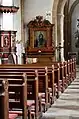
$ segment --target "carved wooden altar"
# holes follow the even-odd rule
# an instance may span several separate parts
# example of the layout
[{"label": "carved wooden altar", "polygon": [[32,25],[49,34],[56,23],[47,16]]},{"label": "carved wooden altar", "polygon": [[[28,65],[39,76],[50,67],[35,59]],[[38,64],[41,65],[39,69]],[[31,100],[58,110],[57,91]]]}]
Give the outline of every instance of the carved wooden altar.
[{"label": "carved wooden altar", "polygon": [[44,17],[40,16],[36,16],[36,19],[33,20],[28,23],[29,33],[29,35],[28,46],[26,50],[28,51],[26,51],[27,53],[27,57],[32,58],[38,58],[38,62],[49,62],[55,60],[54,54],[55,50],[53,42],[52,37],[53,28],[54,24],[52,24],[47,20],[42,18]]}]

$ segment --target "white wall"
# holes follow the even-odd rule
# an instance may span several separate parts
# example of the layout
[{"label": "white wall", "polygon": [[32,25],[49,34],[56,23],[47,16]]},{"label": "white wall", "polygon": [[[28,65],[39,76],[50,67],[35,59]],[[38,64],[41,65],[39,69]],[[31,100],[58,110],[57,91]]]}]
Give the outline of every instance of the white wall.
[{"label": "white wall", "polygon": [[16,32],[17,30],[16,36],[16,40],[19,40],[20,42],[21,38],[21,11],[20,0],[14,0],[14,4],[15,6],[19,6],[19,10],[15,13],[14,12],[14,16],[13,20],[14,18],[13,23],[13,28]]},{"label": "white wall", "polygon": [[[26,25],[27,25],[29,21],[35,19],[36,16],[40,15],[44,17],[45,18],[47,18],[52,24],[52,13],[53,1],[55,0],[25,0],[24,9],[24,20]],[[25,41],[26,40],[28,39],[28,32],[26,31],[28,31],[26,27]],[[48,12],[50,15],[47,16]]]},{"label": "white wall", "polygon": [[[52,12],[53,0],[25,0],[25,5],[24,3],[25,7],[24,5],[25,17],[25,22],[27,23],[31,20],[35,18],[37,15],[41,15],[45,17],[46,17],[46,12],[52,13],[50,12]],[[50,20],[51,22],[51,17]],[[51,15],[52,15],[52,14],[51,13]]]},{"label": "white wall", "polygon": [[[1,30],[2,18],[2,14],[0,12],[0,28]],[[2,0],[0,0],[0,6],[2,4]]]}]

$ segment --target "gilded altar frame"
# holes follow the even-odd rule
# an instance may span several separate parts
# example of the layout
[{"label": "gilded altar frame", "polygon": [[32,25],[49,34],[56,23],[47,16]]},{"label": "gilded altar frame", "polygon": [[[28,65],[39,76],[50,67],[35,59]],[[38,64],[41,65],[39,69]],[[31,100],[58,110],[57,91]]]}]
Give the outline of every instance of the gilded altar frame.
[{"label": "gilded altar frame", "polygon": [[[54,47],[52,34],[54,24],[52,24],[47,20],[42,18],[44,17],[40,16],[36,16],[36,18],[28,23],[29,35],[29,41],[28,48],[28,52],[39,52],[39,50],[42,52],[50,52],[54,51]],[[35,46],[35,41],[39,35],[40,34],[42,34],[43,37],[45,41],[44,40],[45,44],[44,42],[43,45]],[[41,41],[41,45],[42,44],[42,40],[39,41]]]}]

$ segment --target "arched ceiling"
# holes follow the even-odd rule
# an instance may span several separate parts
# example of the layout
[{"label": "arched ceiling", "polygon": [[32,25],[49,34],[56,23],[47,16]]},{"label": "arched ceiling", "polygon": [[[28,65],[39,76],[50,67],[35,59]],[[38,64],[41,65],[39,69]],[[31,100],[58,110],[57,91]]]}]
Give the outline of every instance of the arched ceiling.
[{"label": "arched ceiling", "polygon": [[[68,0],[54,0],[53,4],[53,8],[52,9],[54,10],[52,10],[54,14],[55,15],[59,13],[63,14],[63,12],[65,4]],[[79,2],[79,0],[73,0],[73,2],[71,4],[70,8],[70,12],[73,12],[73,10],[75,7]]]},{"label": "arched ceiling", "polygon": [[77,4],[79,4],[79,0],[75,0],[72,5],[70,9],[69,13],[71,16],[73,12],[75,7],[76,7]]}]

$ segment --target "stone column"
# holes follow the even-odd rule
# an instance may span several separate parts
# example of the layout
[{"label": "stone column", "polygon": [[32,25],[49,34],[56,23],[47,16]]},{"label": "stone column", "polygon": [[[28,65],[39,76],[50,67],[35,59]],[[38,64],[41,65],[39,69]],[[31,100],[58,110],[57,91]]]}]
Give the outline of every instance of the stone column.
[{"label": "stone column", "polygon": [[62,38],[64,38],[63,34],[64,34],[63,26],[64,22],[64,15],[59,13],[57,15],[57,22],[58,20],[57,25],[57,39],[58,49],[59,49],[57,54],[59,55],[57,56],[60,56],[58,60],[63,61],[64,59],[64,39]]},{"label": "stone column", "polygon": [[[52,13],[53,13],[52,16],[52,23],[55,24],[53,28],[53,35],[52,33],[53,37],[52,35],[55,47],[57,47],[57,21],[56,10],[53,10]],[[57,48],[55,51],[55,59],[57,60],[58,59],[57,56]]]},{"label": "stone column", "polygon": [[23,53],[22,55],[23,51],[22,48],[25,48],[23,47],[25,46],[21,47],[23,46],[21,45],[25,43],[25,37],[24,24],[24,0],[20,0],[20,4],[21,16],[21,39],[20,44],[17,45],[18,53],[17,52],[18,56],[18,64],[23,64]]},{"label": "stone column", "polygon": [[24,23],[24,0],[20,0],[21,12],[21,39],[24,44],[25,42],[25,36]]}]

